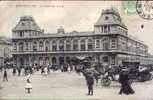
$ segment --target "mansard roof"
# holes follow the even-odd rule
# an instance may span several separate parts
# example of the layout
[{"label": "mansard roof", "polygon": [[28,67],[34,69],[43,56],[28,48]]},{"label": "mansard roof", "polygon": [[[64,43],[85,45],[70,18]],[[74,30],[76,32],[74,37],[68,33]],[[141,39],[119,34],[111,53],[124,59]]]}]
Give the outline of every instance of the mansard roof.
[{"label": "mansard roof", "polygon": [[26,30],[30,30],[41,31],[40,27],[38,26],[33,18],[34,17],[28,16],[24,16],[22,17],[21,17],[19,22],[18,23],[13,29],[13,31],[19,31]]},{"label": "mansard roof", "polygon": [[123,23],[119,13],[117,12],[119,11],[117,11],[112,8],[111,9],[107,9],[102,11],[101,15],[98,20],[95,24],[95,26],[105,25],[112,24],[117,24],[126,28],[127,28],[124,23]]}]

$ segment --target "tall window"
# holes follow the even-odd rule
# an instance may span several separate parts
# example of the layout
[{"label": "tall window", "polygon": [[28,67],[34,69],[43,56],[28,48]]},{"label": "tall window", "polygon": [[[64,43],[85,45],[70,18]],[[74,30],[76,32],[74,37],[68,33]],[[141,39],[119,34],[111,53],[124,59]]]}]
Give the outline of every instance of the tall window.
[{"label": "tall window", "polygon": [[74,51],[78,50],[78,40],[73,40],[73,49]]},{"label": "tall window", "polygon": [[59,43],[59,49],[60,51],[64,51],[64,40],[60,40]]},{"label": "tall window", "polygon": [[108,26],[108,32],[110,32],[110,26]]},{"label": "tall window", "polygon": [[44,45],[42,41],[40,41],[39,44],[39,50],[42,51],[43,51],[43,49]]},{"label": "tall window", "polygon": [[99,27],[101,28],[101,33],[103,33],[103,26]]},{"label": "tall window", "polygon": [[88,50],[93,50],[93,41],[90,39],[88,39]]},{"label": "tall window", "polygon": [[66,40],[66,50],[69,50],[67,51],[71,50],[71,41],[70,40]]},{"label": "tall window", "polygon": [[27,47],[29,46],[27,41],[26,43],[26,50],[30,49]]},{"label": "tall window", "polygon": [[85,40],[81,40],[80,43],[80,47],[81,51],[85,51]]},{"label": "tall window", "polygon": [[16,51],[17,49],[17,45],[18,44],[14,43],[14,46],[13,50]]},{"label": "tall window", "polygon": [[19,37],[23,37],[24,35],[24,33],[25,32],[21,31],[18,33]]},{"label": "tall window", "polygon": [[111,41],[111,47],[112,49],[116,48],[116,41],[117,40],[113,39]]},{"label": "tall window", "polygon": [[52,64],[56,64],[57,62],[57,61],[56,57],[53,57],[52,60]]},{"label": "tall window", "polygon": [[45,44],[45,51],[49,51],[50,47],[49,45],[49,41],[46,41]]},{"label": "tall window", "polygon": [[103,39],[103,48],[104,50],[108,50],[109,48],[109,42],[107,38]]},{"label": "tall window", "polygon": [[24,51],[24,46],[23,42],[20,42],[19,45],[19,51]]},{"label": "tall window", "polygon": [[104,56],[103,58],[103,62],[108,63],[108,56]]},{"label": "tall window", "polygon": [[33,42],[33,51],[37,51],[37,42]]},{"label": "tall window", "polygon": [[107,31],[107,26],[105,24],[104,29],[104,33],[108,32]]},{"label": "tall window", "polygon": [[52,51],[57,51],[57,42],[54,40],[52,43]]},{"label": "tall window", "polygon": [[39,65],[42,66],[43,66],[43,58],[41,57],[39,57]]},{"label": "tall window", "polygon": [[111,59],[111,64],[114,65],[115,65],[115,56],[112,56]]},{"label": "tall window", "polygon": [[96,48],[100,48],[100,40],[98,38],[96,41]]}]

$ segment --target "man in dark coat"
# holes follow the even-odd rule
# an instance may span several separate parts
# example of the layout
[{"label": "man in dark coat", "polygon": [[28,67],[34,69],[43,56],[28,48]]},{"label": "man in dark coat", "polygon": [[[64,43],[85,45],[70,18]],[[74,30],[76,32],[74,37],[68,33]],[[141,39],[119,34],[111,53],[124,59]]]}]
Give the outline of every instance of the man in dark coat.
[{"label": "man in dark coat", "polygon": [[121,72],[120,76],[119,77],[119,81],[121,84],[121,88],[119,94],[126,93],[124,94],[130,95],[128,94],[133,94],[134,92],[134,90],[133,90],[129,81],[130,79],[129,78],[128,69],[123,69]]},{"label": "man in dark coat", "polygon": [[6,68],[4,71],[3,80],[4,81],[8,81],[7,74]]},{"label": "man in dark coat", "polygon": [[92,73],[88,73],[87,77],[86,78],[88,89],[88,95],[93,95],[93,91],[94,79],[94,75]]},{"label": "man in dark coat", "polygon": [[13,71],[13,76],[15,76],[16,72],[16,68],[14,66]]}]

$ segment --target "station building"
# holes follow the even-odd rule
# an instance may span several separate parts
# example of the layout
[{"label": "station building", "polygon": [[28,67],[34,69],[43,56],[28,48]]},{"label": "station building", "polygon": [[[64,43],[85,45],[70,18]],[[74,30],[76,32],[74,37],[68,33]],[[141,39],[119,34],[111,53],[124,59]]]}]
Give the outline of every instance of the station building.
[{"label": "station building", "polygon": [[149,64],[153,63],[153,62],[148,56],[148,46],[139,40],[129,35],[128,32],[127,26],[124,24],[120,15],[117,10],[111,9],[107,9],[103,10],[99,18],[95,24],[93,25],[94,29],[93,31],[83,32],[74,31],[70,32],[65,32],[63,27],[58,28],[56,33],[45,33],[44,30],[39,27],[32,16],[22,16],[17,24],[12,30],[13,38],[12,37],[13,49],[13,54],[14,63],[18,66],[25,66],[31,64],[43,65],[50,64],[54,64],[59,65],[69,63],[73,63],[71,62],[73,57],[91,57],[94,62],[106,63],[110,65],[122,65],[123,62],[140,62],[140,64]]}]

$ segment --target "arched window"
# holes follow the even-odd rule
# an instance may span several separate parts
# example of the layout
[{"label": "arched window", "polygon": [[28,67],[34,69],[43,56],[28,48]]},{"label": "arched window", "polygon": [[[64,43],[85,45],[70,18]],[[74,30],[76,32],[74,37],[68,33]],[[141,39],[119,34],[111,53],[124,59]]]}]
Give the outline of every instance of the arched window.
[{"label": "arched window", "polygon": [[103,58],[103,62],[108,63],[108,56],[104,56]]},{"label": "arched window", "polygon": [[17,43],[14,43],[13,46],[13,50],[16,51],[17,49]]},{"label": "arched window", "polygon": [[64,51],[64,40],[60,40],[59,43],[59,49],[60,51]]},{"label": "arched window", "polygon": [[85,40],[81,40],[80,43],[80,47],[81,51],[85,51]]},{"label": "arched window", "polygon": [[56,64],[57,62],[56,57],[53,57],[52,60],[52,64]]},{"label": "arched window", "polygon": [[33,51],[37,51],[37,42],[33,42]]},{"label": "arched window", "polygon": [[41,57],[39,57],[39,65],[42,66],[43,66],[43,58]]},{"label": "arched window", "polygon": [[113,39],[111,41],[111,47],[112,49],[116,48],[116,41],[117,40]]},{"label": "arched window", "polygon": [[88,39],[88,50],[93,50],[93,43],[92,39]]},{"label": "arched window", "polygon": [[76,51],[78,50],[78,40],[73,40],[73,50]]},{"label": "arched window", "polygon": [[45,57],[45,65],[48,65],[49,63],[49,57]]},{"label": "arched window", "polygon": [[44,45],[42,41],[40,41],[39,44],[39,50],[42,51],[43,51],[43,49]]},{"label": "arched window", "polygon": [[104,50],[108,50],[109,48],[109,42],[107,38],[103,39],[103,48]]},{"label": "arched window", "polygon": [[24,46],[23,42],[20,42],[19,45],[19,51],[24,51]]},{"label": "arched window", "polygon": [[70,57],[68,55],[66,58],[66,63],[69,64],[70,64]]},{"label": "arched window", "polygon": [[28,52],[29,47],[29,43],[27,42],[25,42],[25,50],[27,50]]},{"label": "arched window", "polygon": [[66,50],[69,50],[67,51],[71,50],[71,41],[70,40],[66,40]]},{"label": "arched window", "polygon": [[95,41],[96,43],[95,48],[100,48],[100,39],[96,39]]},{"label": "arched window", "polygon": [[64,64],[64,57],[59,57],[59,64],[62,65]]},{"label": "arched window", "polygon": [[54,40],[52,43],[52,51],[57,51],[57,42]]},{"label": "arched window", "polygon": [[45,51],[49,51],[50,49],[49,41],[46,41],[45,44]]}]

